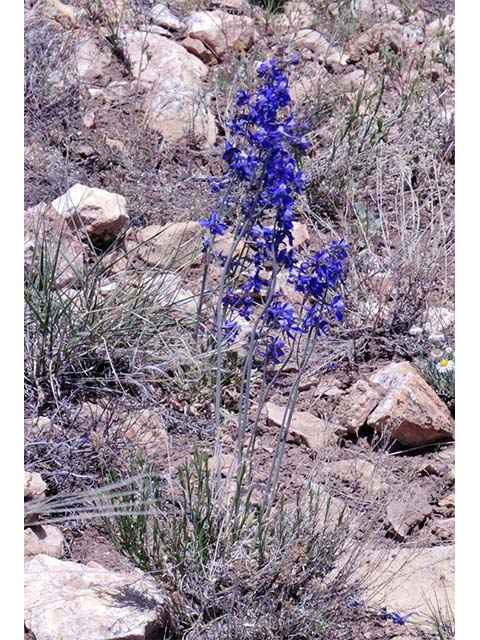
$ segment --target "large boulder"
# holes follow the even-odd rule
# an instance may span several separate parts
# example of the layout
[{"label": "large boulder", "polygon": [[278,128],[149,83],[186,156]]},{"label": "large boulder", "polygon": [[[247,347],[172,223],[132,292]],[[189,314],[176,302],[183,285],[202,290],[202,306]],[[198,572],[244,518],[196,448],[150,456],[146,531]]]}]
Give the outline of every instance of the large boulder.
[{"label": "large boulder", "polygon": [[164,624],[166,597],[159,589],[153,578],[145,576],[142,572],[124,573],[110,571],[95,562],[87,565],[55,559],[45,555],[37,555],[28,564],[25,571],[25,588],[24,595],[25,625],[35,636],[36,640],[119,640],[140,640],[162,635]]},{"label": "large boulder", "polygon": [[375,386],[383,390],[384,396],[368,417],[367,424],[380,433],[387,429],[391,430],[391,434],[397,441],[406,446],[420,446],[434,443],[443,440],[453,439],[454,433],[454,422],[447,406],[438,396],[416,369],[408,362],[390,363],[372,375],[369,381]]},{"label": "large boulder", "polygon": [[194,11],[185,21],[187,31],[190,37],[199,39],[213,51],[218,58],[222,58],[227,52],[232,52],[236,49],[247,50],[252,46],[255,37],[254,24],[251,18],[240,15],[233,15],[217,9],[212,11]]},{"label": "large boulder", "polygon": [[77,183],[64,194],[52,202],[51,206],[62,218],[66,220],[82,234],[86,234],[93,243],[107,243],[115,239],[125,226],[129,219],[125,198],[121,195],[107,191],[103,189],[93,188]]},{"label": "large boulder", "polygon": [[136,31],[126,31],[123,36],[125,53],[138,86],[145,94],[142,104],[148,126],[162,135],[167,142],[174,143],[190,139],[197,141],[202,146],[212,146],[216,138],[216,129],[214,117],[205,102],[204,91],[202,81],[208,73],[208,67],[195,56],[190,54],[183,46],[159,34]]}]

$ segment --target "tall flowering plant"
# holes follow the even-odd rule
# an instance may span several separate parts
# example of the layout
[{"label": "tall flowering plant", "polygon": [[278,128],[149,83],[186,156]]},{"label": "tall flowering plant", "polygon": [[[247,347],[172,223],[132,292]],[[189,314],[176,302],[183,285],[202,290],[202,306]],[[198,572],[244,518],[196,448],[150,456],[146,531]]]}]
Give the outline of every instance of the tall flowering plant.
[{"label": "tall flowering plant", "polygon": [[[218,195],[218,205],[208,218],[199,221],[205,230],[204,245],[208,265],[212,259],[218,262],[221,272],[215,322],[217,358],[216,417],[218,472],[220,478],[222,356],[225,346],[236,342],[243,327],[248,326],[247,351],[243,365],[238,424],[238,464],[243,463],[245,435],[251,432],[247,451],[252,455],[260,414],[270,389],[293,355],[299,363],[297,381],[292,387],[271,470],[268,489],[273,495],[278,479],[278,474],[300,381],[318,335],[326,334],[331,320],[342,320],[344,307],[342,299],[337,290],[341,282],[348,249],[346,241],[334,242],[324,249],[306,256],[294,250],[295,199],[308,183],[299,163],[309,148],[305,125],[297,120],[289,109],[291,103],[285,66],[273,60],[261,64],[257,69],[259,85],[255,92],[239,91],[236,95],[236,115],[228,124],[231,139],[226,142],[223,156],[229,171],[219,180],[211,180],[212,191]],[[263,373],[255,419],[249,425],[251,376],[254,367]],[[218,246],[229,246],[225,253]]]}]

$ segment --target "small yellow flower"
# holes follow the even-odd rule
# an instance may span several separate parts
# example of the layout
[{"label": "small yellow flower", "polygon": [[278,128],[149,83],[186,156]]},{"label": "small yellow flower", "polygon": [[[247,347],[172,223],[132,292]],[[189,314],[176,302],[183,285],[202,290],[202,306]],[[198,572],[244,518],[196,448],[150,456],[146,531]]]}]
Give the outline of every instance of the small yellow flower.
[{"label": "small yellow flower", "polygon": [[239,41],[235,44],[235,48],[239,54],[243,57],[245,57],[246,53],[246,50],[243,44]]}]

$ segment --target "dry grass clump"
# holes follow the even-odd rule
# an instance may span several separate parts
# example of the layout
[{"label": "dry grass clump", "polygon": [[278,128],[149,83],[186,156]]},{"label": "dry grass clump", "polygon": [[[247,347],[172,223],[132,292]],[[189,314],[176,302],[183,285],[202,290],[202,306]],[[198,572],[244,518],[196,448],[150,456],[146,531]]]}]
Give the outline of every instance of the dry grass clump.
[{"label": "dry grass clump", "polygon": [[184,638],[258,640],[265,638],[354,638],[355,618],[360,616],[353,605],[358,585],[352,579],[354,561],[334,575],[332,571],[340,554],[351,553],[354,559],[352,540],[342,522],[342,514],[332,514],[328,500],[311,486],[305,489],[294,505],[279,504],[275,512],[268,514],[256,505],[253,490],[243,493],[241,480],[231,495],[231,503],[224,493],[229,482],[222,483],[221,492],[216,494],[205,455],[196,453],[191,461],[182,467],[176,479],[160,478],[147,473],[142,482],[124,496],[110,498],[107,493],[97,501],[98,511],[108,513],[104,522],[116,547],[139,567],[154,574],[172,594],[172,625],[165,638]]},{"label": "dry grass clump", "polygon": [[[187,293],[178,298],[182,285],[182,277],[152,267],[147,271],[120,272],[115,275],[111,268],[128,258],[128,252],[115,254],[112,249],[97,256],[92,247],[85,249],[83,267],[68,261],[64,254],[64,244],[61,236],[51,243],[39,229],[33,244],[33,251],[25,273],[25,380],[27,401],[40,405],[84,398],[102,392],[127,394],[138,397],[147,397],[160,387],[172,388],[178,382],[181,391],[208,381],[209,355],[196,353],[193,337],[195,314],[185,311],[195,300],[185,297]],[[58,287],[67,268],[72,280],[67,287]]]}]

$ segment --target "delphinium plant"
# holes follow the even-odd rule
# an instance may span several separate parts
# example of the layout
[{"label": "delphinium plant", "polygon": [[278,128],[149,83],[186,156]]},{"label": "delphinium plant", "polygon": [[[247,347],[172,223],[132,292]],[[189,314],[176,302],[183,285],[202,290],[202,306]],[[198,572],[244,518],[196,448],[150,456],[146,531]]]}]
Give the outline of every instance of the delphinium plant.
[{"label": "delphinium plant", "polygon": [[[257,67],[259,85],[254,92],[240,91],[235,96],[236,114],[228,124],[229,134],[223,156],[229,171],[220,179],[211,181],[212,191],[218,195],[218,205],[209,217],[199,221],[205,230],[206,273],[213,260],[220,269],[214,328],[216,339],[216,438],[217,478],[219,483],[222,445],[221,403],[224,349],[243,340],[245,352],[242,368],[238,422],[238,477],[244,477],[240,470],[245,462],[251,462],[260,416],[270,390],[288,363],[294,359],[298,367],[296,379],[291,388],[283,421],[280,428],[267,485],[267,502],[272,503],[278,481],[279,471],[300,382],[319,335],[326,335],[332,319],[342,321],[344,306],[338,290],[341,285],[348,247],[345,241],[333,242],[323,250],[301,256],[294,247],[295,200],[308,182],[300,164],[309,147],[306,125],[292,114],[286,69],[289,64],[296,64],[297,60],[292,57],[286,64],[273,59]],[[254,371],[261,373],[261,385],[252,418],[252,375]]]}]

